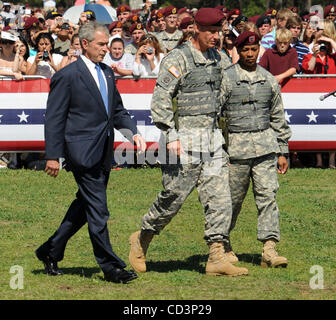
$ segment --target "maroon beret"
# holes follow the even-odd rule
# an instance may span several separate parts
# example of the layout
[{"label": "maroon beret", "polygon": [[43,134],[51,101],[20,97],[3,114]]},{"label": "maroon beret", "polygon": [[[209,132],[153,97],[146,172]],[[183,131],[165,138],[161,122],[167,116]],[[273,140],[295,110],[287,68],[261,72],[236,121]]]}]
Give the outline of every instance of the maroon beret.
[{"label": "maroon beret", "polygon": [[177,14],[177,8],[174,6],[170,6],[166,7],[163,13],[164,17],[168,17],[168,16],[173,14]]},{"label": "maroon beret", "polygon": [[122,23],[119,21],[115,21],[111,23],[108,28],[109,32],[110,32],[115,28],[122,28]]},{"label": "maroon beret", "polygon": [[275,9],[271,9],[267,10],[264,14],[264,15],[268,15],[275,16],[277,15],[277,10]]},{"label": "maroon beret", "polygon": [[336,11],[336,7],[333,5],[329,5],[325,7],[324,10],[324,19],[330,12],[335,13]]},{"label": "maroon beret", "polygon": [[23,29],[24,28],[26,30],[32,27],[37,27],[39,24],[39,19],[33,16],[32,17],[28,17],[25,21]]},{"label": "maroon beret", "polygon": [[117,15],[120,15],[120,13],[125,12],[131,12],[131,8],[127,5],[121,5],[117,8],[116,12],[117,10]]},{"label": "maroon beret", "polygon": [[235,9],[231,10],[231,11],[227,13],[227,17],[228,19],[233,15],[238,15],[238,17],[241,13],[242,12],[238,9]]},{"label": "maroon beret", "polygon": [[290,10],[294,13],[298,13],[298,8],[293,6],[294,7],[290,7],[289,10]]},{"label": "maroon beret", "polygon": [[222,22],[222,21],[225,17],[222,11],[219,10],[215,8],[202,8],[200,9],[199,9],[195,16],[195,21],[198,25],[205,26],[221,26]]},{"label": "maroon beret", "polygon": [[139,23],[134,23],[136,24],[131,25],[129,29],[130,33],[133,33],[133,31],[138,30],[144,30],[145,28],[143,24]]},{"label": "maroon beret", "polygon": [[177,13],[178,14],[180,15],[181,14],[186,12],[187,13],[191,14],[191,10],[185,7],[184,7],[180,9],[179,9]]},{"label": "maroon beret", "polygon": [[238,48],[239,47],[246,45],[250,45],[259,44],[260,38],[256,33],[250,31],[246,31],[242,33],[241,33],[235,41],[234,45]]},{"label": "maroon beret", "polygon": [[187,17],[183,18],[180,24],[179,28],[182,30],[182,29],[186,29],[189,25],[193,25],[194,23],[194,19],[191,17]]}]

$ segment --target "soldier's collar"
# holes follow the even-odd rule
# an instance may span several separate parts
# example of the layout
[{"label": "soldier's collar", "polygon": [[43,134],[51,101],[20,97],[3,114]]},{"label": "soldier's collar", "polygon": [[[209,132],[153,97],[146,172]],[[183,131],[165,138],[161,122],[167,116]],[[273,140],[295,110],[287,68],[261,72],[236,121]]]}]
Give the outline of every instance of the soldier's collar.
[{"label": "soldier's collar", "polygon": [[254,83],[259,82],[263,82],[267,81],[266,76],[264,72],[260,72],[262,67],[261,68],[258,64],[256,70],[256,71],[252,73],[250,73],[240,67],[239,63],[238,63],[234,66],[236,66],[237,73],[239,76],[240,81],[242,81]]}]

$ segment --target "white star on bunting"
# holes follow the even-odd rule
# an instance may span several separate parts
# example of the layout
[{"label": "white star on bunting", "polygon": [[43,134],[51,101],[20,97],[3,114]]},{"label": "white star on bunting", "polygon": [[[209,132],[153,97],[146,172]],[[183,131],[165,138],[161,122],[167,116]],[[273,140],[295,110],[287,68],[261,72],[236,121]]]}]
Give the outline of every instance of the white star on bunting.
[{"label": "white star on bunting", "polygon": [[21,115],[17,115],[20,119],[20,123],[24,121],[24,122],[28,123],[27,117],[28,119],[29,115],[26,115],[23,110]]},{"label": "white star on bunting", "polygon": [[287,110],[285,113],[285,119],[289,124],[291,122],[290,119],[292,116],[292,115],[287,113]]},{"label": "white star on bunting", "polygon": [[309,119],[309,123],[313,121],[316,123],[317,123],[316,117],[317,118],[318,117],[317,113],[316,116],[313,111],[312,111],[310,115],[306,115]]}]

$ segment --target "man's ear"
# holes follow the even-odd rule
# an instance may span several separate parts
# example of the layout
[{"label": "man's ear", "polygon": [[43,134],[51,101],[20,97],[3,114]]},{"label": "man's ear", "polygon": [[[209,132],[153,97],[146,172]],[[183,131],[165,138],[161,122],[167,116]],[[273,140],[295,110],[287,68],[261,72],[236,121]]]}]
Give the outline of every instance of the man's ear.
[{"label": "man's ear", "polygon": [[87,50],[88,44],[89,46],[89,41],[86,39],[82,39],[81,44],[82,49]]}]

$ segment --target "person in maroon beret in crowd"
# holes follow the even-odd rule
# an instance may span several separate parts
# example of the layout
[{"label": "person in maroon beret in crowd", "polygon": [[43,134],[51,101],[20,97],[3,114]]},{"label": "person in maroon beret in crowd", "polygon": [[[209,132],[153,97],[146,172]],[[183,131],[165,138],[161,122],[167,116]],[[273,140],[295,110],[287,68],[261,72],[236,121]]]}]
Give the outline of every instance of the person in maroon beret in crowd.
[{"label": "person in maroon beret in crowd", "polygon": [[164,10],[163,14],[165,19],[166,26],[165,30],[157,34],[156,35],[161,47],[164,51],[166,53],[170,51],[175,47],[182,36],[182,30],[181,32],[178,28],[177,17],[177,8],[173,6],[169,6]]},{"label": "person in maroon beret in crowd", "polygon": [[193,16],[193,15],[190,9],[189,9],[185,7],[180,9],[179,8],[177,15],[178,13],[177,19],[177,23],[179,27],[183,19],[188,18],[192,18]]},{"label": "person in maroon beret in crowd", "polygon": [[137,52],[138,48],[138,45],[140,41],[141,37],[145,35],[145,28],[143,24],[139,23],[134,23],[129,29],[129,31],[132,37],[132,43],[131,43],[125,47],[125,53],[127,53],[131,54],[135,56]]},{"label": "person in maroon beret in crowd", "polygon": [[271,23],[273,27],[276,27],[277,23],[276,19],[277,13],[278,11],[275,9],[271,9],[267,10],[264,14],[264,16],[269,16],[271,19]]},{"label": "person in maroon beret in crowd", "polygon": [[[257,239],[263,243],[261,262],[262,267],[286,267],[288,263],[286,258],[278,255],[275,249],[276,243],[280,240],[279,219],[279,210],[275,199],[278,188],[278,180],[277,173],[286,174],[288,167],[288,141],[291,136],[291,131],[286,121],[280,89],[277,81],[273,75],[257,64],[260,45],[260,39],[257,33],[246,31],[239,35],[235,42],[239,56],[239,62],[228,67],[223,74],[221,92],[223,114],[226,118],[229,138],[228,153],[230,158],[229,175],[229,181],[232,203],[232,216],[230,231],[234,228],[252,179],[252,188],[258,212],[258,230]],[[239,261],[229,242],[225,250],[225,258],[232,263]]]},{"label": "person in maroon beret in crowd", "polygon": [[324,8],[324,17],[326,20],[330,20],[334,22],[335,24],[336,18],[336,5],[329,5]]},{"label": "person in maroon beret in crowd", "polygon": [[28,17],[25,21],[23,28],[23,36],[27,42],[29,47],[29,52],[30,56],[34,56],[38,53],[35,49],[35,35],[40,31],[39,26],[39,20],[35,17],[31,16],[33,17]]},{"label": "person in maroon beret in crowd", "polygon": [[179,28],[183,33],[184,34],[188,32],[193,32],[194,30],[194,19],[191,17],[185,17],[181,22],[179,26]]},{"label": "person in maroon beret in crowd", "polygon": [[126,22],[131,13],[131,10],[129,6],[123,4],[118,7],[116,11],[117,11],[117,16],[118,20],[122,22],[122,23]]},{"label": "person in maroon beret in crowd", "polygon": [[[162,178],[164,191],[160,193],[148,212],[142,219],[141,230],[134,233],[130,236],[131,249],[129,255],[129,260],[134,270],[138,272],[146,272],[146,252],[154,235],[158,235],[177,213],[182,205],[193,189],[197,188],[200,201],[204,207],[204,213],[206,221],[204,238],[209,246],[209,256],[205,271],[207,275],[230,276],[248,275],[248,269],[236,267],[223,258],[225,243],[231,218],[231,201],[228,183],[228,168],[227,155],[222,146],[224,142],[221,129],[217,126],[220,106],[219,101],[220,82],[224,67],[220,56],[215,47],[219,39],[223,16],[222,12],[214,8],[201,8],[195,16],[195,34],[193,38],[168,53],[162,61],[158,77],[152,98],[151,107],[153,121],[166,139],[162,146],[170,155],[167,159],[174,159],[162,166]],[[173,102],[176,97],[179,127],[175,122]],[[210,159],[207,155],[213,150],[214,154]],[[174,161],[176,156],[182,159],[178,163]]]},{"label": "person in maroon beret in crowd", "polygon": [[227,13],[228,24],[232,24],[233,21],[241,15],[241,11],[238,9],[234,9]]},{"label": "person in maroon beret in crowd", "polygon": [[294,7],[290,7],[289,10],[291,10],[294,16],[298,16],[298,8],[293,6]]},{"label": "person in maroon beret in crowd", "polygon": [[121,36],[122,30],[122,25],[121,21],[117,20],[119,21],[115,21],[110,24],[108,28],[110,35],[111,36],[115,36],[113,35],[120,34]]}]

